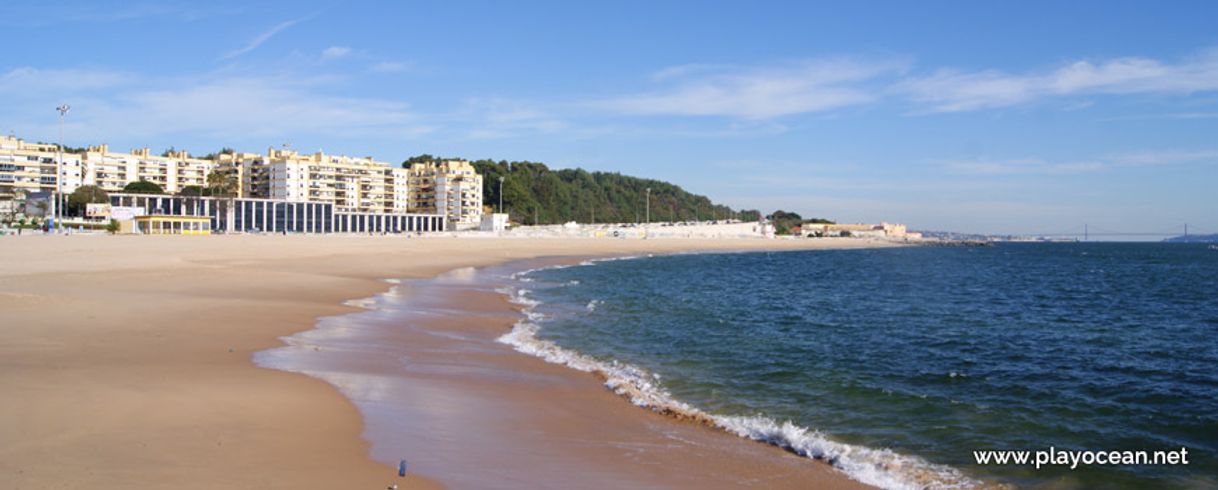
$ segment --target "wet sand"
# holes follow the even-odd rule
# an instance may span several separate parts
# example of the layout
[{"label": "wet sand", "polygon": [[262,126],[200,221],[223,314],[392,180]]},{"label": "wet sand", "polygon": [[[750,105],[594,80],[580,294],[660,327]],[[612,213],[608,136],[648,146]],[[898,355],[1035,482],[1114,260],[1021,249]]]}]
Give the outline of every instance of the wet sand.
[{"label": "wet sand", "polygon": [[[399,447],[372,449],[360,435],[380,428],[365,424],[355,406],[324,381],[254,366],[252,353],[280,345],[279,337],[314,328],[318,318],[359,311],[343,301],[371,297],[387,289],[383,277],[424,278],[463,266],[479,266],[530,257],[708,250],[815,248],[870,245],[853,241],[407,239],[399,237],[7,237],[0,260],[0,393],[0,479],[11,488],[381,488],[396,482],[403,488],[466,487],[467,476],[500,487],[689,487],[736,481],[774,487],[776,478],[807,489],[809,482],[858,487],[827,466],[692,424],[678,422],[635,407],[604,389],[595,378],[519,354],[499,344],[481,345],[515,322],[510,304],[493,292],[448,295],[453,307],[418,326],[457,337],[403,332],[397,342],[414,343],[410,335],[431,337],[435,351],[414,351],[414,371],[404,378],[412,390],[409,418],[397,418],[410,437]],[[411,478],[397,479],[394,465],[399,457],[411,460]],[[365,368],[375,370],[385,359],[367,355]],[[455,357],[443,349],[472,349]],[[481,442],[516,441],[504,447]]]}]

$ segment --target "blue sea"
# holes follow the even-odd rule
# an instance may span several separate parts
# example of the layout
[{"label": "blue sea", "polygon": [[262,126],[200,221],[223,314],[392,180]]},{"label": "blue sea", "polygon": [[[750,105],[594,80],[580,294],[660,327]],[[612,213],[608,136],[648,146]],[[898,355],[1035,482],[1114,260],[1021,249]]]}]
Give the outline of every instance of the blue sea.
[{"label": "blue sea", "polygon": [[[727,431],[824,460],[861,481],[887,488],[960,488],[1001,485],[1038,488],[1218,488],[1218,252],[1200,244],[1067,243],[999,244],[989,248],[919,247],[865,250],[672,255],[590,262],[517,274],[511,292],[529,315],[501,340],[525,352],[606,376],[608,385],[643,407],[700,418]],[[1046,450],[1188,450],[1189,465],[1062,466],[977,465],[973,457],[976,450]]]}]

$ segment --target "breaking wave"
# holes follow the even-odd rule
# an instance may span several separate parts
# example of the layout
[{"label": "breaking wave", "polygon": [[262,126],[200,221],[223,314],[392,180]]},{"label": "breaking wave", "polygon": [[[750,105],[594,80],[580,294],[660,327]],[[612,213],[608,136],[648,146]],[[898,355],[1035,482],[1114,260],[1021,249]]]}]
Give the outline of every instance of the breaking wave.
[{"label": "breaking wave", "polygon": [[[711,414],[675,398],[661,384],[659,375],[633,365],[615,360],[602,360],[562,347],[551,341],[538,337],[539,324],[548,318],[535,309],[541,303],[530,296],[531,290],[520,287],[506,287],[498,291],[508,295],[512,302],[523,306],[524,318],[516,323],[510,331],[496,339],[520,352],[580,371],[591,373],[602,379],[606,387],[634,404],[678,419],[692,421],[749,439],[780,447],[793,453],[826,462],[857,481],[882,488],[895,490],[984,488],[991,486],[969,478],[954,468],[928,462],[921,458],[897,453],[889,449],[880,449],[843,443],[832,440],[819,431],[788,422],[779,422],[763,415],[748,416]],[[560,266],[534,269],[513,274],[511,278],[524,283],[533,282],[527,275],[538,270],[570,266]],[[606,260],[621,260],[634,257],[588,260],[579,265],[589,265]],[[594,300],[585,307],[592,312],[598,302]]]}]

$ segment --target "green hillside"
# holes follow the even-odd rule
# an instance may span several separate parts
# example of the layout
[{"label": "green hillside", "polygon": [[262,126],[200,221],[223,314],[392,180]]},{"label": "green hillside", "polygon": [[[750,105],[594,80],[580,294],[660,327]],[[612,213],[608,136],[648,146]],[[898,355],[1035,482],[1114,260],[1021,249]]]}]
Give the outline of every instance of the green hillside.
[{"label": "green hillside", "polygon": [[[723,205],[715,204],[707,197],[690,193],[671,183],[606,172],[589,172],[582,169],[552,170],[542,163],[523,161],[518,162],[479,160],[470,162],[484,178],[484,203],[494,210],[499,202],[499,177],[504,175],[503,192],[503,207],[511,216],[511,221],[526,224],[556,224],[568,222],[628,223],[645,221],[645,189],[651,188],[650,212],[652,221],[718,220],[731,216],[748,221],[756,221],[760,214],[755,210],[737,211]],[[412,163],[438,159],[428,154],[406,159],[402,166],[408,166]]]}]

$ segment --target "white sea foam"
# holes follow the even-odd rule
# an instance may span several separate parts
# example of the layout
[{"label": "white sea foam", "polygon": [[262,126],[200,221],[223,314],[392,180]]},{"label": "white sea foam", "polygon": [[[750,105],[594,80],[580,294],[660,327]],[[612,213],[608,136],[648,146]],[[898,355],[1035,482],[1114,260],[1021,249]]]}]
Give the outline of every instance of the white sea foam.
[{"label": "white sea foam", "polygon": [[[659,376],[633,365],[616,361],[603,361],[578,352],[560,347],[556,343],[538,337],[539,323],[546,318],[534,309],[541,303],[529,296],[530,290],[522,288],[507,288],[511,302],[524,305],[525,318],[516,323],[511,331],[498,338],[499,342],[513,346],[517,351],[580,371],[598,374],[604,378],[606,387],[629,400],[635,405],[680,418],[695,420],[745,438],[778,446],[800,455],[825,461],[859,482],[892,490],[978,488],[982,484],[963,475],[954,468],[930,463],[918,457],[900,454],[885,448],[879,449],[833,441],[818,431],[787,422],[780,423],[766,416],[743,416],[710,414],[674,398],[659,382]],[[587,306],[590,311],[594,309],[595,300]]]},{"label": "white sea foam", "polygon": [[582,261],[577,265],[584,266],[588,266],[603,262],[608,262],[624,260],[629,260],[647,257],[653,257],[655,254],[645,254],[643,255],[630,255],[613,257],[595,258]]},{"label": "white sea foam", "polygon": [[603,303],[603,301],[595,299],[591,301],[586,305],[586,310],[589,312],[595,312],[598,306]]}]

